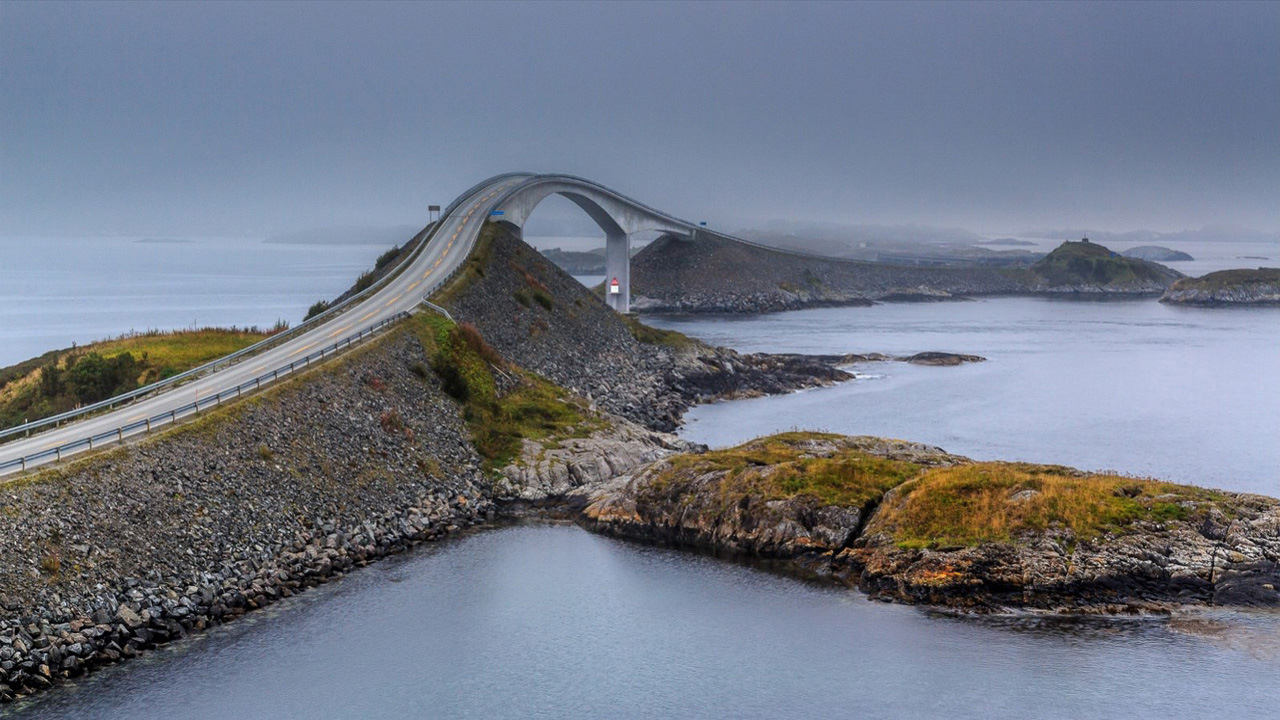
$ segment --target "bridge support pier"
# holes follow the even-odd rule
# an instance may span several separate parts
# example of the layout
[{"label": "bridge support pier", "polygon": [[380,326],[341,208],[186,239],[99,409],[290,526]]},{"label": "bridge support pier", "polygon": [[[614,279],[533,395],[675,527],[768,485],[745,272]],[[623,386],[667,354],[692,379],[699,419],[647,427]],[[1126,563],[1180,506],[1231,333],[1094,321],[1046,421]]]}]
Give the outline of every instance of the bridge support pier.
[{"label": "bridge support pier", "polygon": [[[629,280],[630,262],[630,235],[623,233],[607,233],[606,238],[605,269],[606,273],[604,288],[606,303],[618,313],[628,313],[630,301],[630,284]],[[612,283],[615,277],[618,283],[618,293],[612,292]]]}]

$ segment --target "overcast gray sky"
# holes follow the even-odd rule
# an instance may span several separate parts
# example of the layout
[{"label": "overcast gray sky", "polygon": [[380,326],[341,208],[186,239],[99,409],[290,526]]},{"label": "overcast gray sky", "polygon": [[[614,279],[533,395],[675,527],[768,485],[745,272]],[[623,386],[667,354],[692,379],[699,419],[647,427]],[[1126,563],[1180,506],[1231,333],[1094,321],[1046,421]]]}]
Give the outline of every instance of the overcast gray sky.
[{"label": "overcast gray sky", "polygon": [[427,203],[445,204],[469,185],[495,173],[516,170],[569,172],[590,177],[672,213],[730,228],[774,218],[861,223],[926,223],[995,232],[1051,227],[1178,229],[1222,222],[1280,231],[1280,3],[721,4],[84,4],[0,4],[0,234],[79,233],[265,234],[331,224],[424,224]]}]

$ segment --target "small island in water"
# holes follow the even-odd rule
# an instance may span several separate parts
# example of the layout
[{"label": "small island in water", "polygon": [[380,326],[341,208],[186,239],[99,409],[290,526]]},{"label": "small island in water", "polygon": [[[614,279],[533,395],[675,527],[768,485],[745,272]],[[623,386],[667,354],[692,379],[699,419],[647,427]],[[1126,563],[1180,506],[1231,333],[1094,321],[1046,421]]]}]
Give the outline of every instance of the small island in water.
[{"label": "small island in water", "polygon": [[1280,305],[1280,268],[1262,268],[1255,269],[1238,269],[1213,272],[1198,278],[1183,278],[1173,283],[1159,300],[1163,303],[1187,305],[1217,306],[1232,305]]}]

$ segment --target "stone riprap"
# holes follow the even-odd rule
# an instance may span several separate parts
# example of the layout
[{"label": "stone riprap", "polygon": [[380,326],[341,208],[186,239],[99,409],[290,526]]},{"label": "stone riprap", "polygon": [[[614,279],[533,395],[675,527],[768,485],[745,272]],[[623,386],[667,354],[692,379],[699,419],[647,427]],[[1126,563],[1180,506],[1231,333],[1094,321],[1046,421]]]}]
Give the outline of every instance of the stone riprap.
[{"label": "stone riprap", "polygon": [[273,390],[163,435],[3,486],[0,491],[0,649],[0,697],[33,692],[57,680],[230,619],[378,558],[488,519],[493,511],[490,490],[455,404],[440,391],[437,379],[410,371],[424,356],[419,342],[409,333],[398,333]]}]

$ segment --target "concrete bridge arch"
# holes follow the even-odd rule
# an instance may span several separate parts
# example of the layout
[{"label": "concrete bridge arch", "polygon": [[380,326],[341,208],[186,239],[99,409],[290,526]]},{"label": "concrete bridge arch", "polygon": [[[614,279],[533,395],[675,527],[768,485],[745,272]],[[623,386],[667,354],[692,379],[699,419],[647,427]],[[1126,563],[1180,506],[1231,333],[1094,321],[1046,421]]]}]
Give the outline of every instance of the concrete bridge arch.
[{"label": "concrete bridge arch", "polygon": [[[610,306],[619,312],[628,312],[630,296],[629,264],[631,239],[638,233],[658,231],[691,238],[698,229],[692,224],[646,206],[589,180],[567,175],[535,175],[527,178],[504,192],[491,207],[489,219],[510,222],[521,229],[536,206],[552,194],[564,196],[586,212],[606,235],[606,265],[605,299]],[[611,292],[611,283],[615,278],[618,282],[618,292]]]}]

